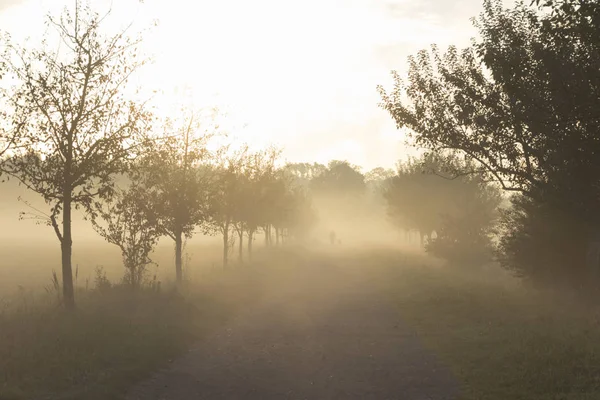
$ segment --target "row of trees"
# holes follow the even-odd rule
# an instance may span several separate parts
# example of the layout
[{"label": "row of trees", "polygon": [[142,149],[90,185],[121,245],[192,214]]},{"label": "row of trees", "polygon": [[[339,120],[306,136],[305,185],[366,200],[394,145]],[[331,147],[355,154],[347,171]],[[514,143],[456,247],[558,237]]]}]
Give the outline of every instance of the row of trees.
[{"label": "row of trees", "polygon": [[198,233],[211,235],[220,234],[223,239],[223,266],[227,268],[234,237],[238,243],[239,259],[243,262],[244,244],[246,240],[248,256],[252,256],[252,247],[256,233],[260,230],[264,233],[267,247],[272,244],[271,230],[275,231],[276,245],[286,236],[302,240],[315,219],[309,196],[291,181],[276,164],[279,152],[274,149],[252,152],[246,147],[233,151],[223,147],[212,153],[207,150],[207,135],[193,135],[193,118],[186,125],[172,131],[162,140],[153,141],[130,166],[112,193],[95,202],[88,214],[95,229],[104,239],[120,248],[126,271],[126,281],[134,287],[142,285],[146,266],[153,262],[150,257],[160,237],[167,237],[174,241],[176,282],[181,282],[183,278],[182,253],[184,240]]},{"label": "row of trees", "polygon": [[0,60],[0,75],[3,85],[0,94],[0,170],[5,177],[15,179],[45,200],[50,210],[40,214],[54,230],[61,246],[64,305],[71,310],[75,305],[71,257],[73,240],[72,215],[74,209],[81,209],[100,235],[121,249],[129,283],[139,286],[152,251],[159,237],[169,237],[174,241],[176,278],[182,280],[182,248],[184,239],[198,231],[223,235],[225,265],[232,234],[237,234],[241,253],[243,239],[247,238],[248,248],[251,252],[254,235],[260,227],[264,230],[269,244],[274,229],[277,243],[285,234],[301,237],[314,217],[309,198],[276,164],[278,151],[251,152],[247,147],[236,151],[226,148],[210,151],[209,141],[220,132],[214,118],[196,114],[160,123],[146,103],[133,101],[126,95],[130,78],[147,61],[139,58],[140,39],[131,39],[124,31],[109,37],[102,34],[101,24],[108,17],[99,15],[88,6],[77,2],[73,10],[67,10],[58,18],[48,17],[50,36],[37,48],[22,47],[12,42],[9,35],[2,36],[4,51]]},{"label": "row of trees", "polygon": [[480,33],[470,46],[461,50],[451,46],[444,54],[435,47],[409,59],[408,81],[394,73],[395,86],[389,93],[381,88],[382,104],[401,128],[407,128],[416,144],[433,152],[456,151],[466,156],[477,168],[473,171],[498,184],[511,196],[511,206],[503,216],[499,251],[503,265],[536,281],[569,283],[574,286],[596,285],[600,267],[597,256],[600,233],[600,135],[599,95],[600,69],[600,3],[584,0],[535,1],[530,5],[519,3],[511,8],[504,8],[500,0],[485,0],[482,14],[474,21]]}]

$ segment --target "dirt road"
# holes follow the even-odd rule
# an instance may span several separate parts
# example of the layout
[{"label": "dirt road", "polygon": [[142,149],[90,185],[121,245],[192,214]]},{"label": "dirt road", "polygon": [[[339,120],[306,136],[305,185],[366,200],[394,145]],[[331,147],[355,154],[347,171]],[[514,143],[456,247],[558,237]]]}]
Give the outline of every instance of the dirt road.
[{"label": "dirt road", "polygon": [[352,399],[449,400],[457,398],[458,388],[452,376],[432,355],[425,351],[409,328],[402,323],[396,310],[369,275],[356,269],[335,264],[319,262],[297,268],[271,280],[270,291],[258,305],[252,307],[167,368],[131,390],[127,400],[262,399]]}]

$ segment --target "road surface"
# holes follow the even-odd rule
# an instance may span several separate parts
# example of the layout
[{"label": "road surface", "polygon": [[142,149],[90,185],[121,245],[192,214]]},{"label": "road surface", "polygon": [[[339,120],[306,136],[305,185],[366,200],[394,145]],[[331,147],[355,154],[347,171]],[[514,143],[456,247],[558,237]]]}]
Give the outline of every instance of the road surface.
[{"label": "road surface", "polygon": [[369,279],[369,274],[334,263],[314,261],[274,278],[266,296],[166,368],[133,388],[127,396],[129,400],[262,399],[352,399],[453,400],[458,397],[458,386],[456,381],[434,356],[425,350],[408,326],[403,324],[398,313],[376,280]]}]

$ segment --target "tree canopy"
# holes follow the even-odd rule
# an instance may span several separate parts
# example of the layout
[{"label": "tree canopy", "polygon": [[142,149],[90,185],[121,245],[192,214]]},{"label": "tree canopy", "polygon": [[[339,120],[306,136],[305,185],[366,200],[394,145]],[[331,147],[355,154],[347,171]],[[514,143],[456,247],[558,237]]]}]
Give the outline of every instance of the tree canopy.
[{"label": "tree canopy", "polygon": [[[410,58],[407,81],[394,72],[394,88],[388,92],[381,88],[382,105],[390,114],[399,128],[406,128],[415,144],[436,152],[451,150],[460,152],[476,163],[477,169],[500,184],[505,190],[516,193],[514,205],[530,222],[521,220],[522,232],[511,231],[514,237],[527,238],[526,226],[535,219],[533,214],[545,208],[545,222],[569,221],[569,225],[553,226],[564,232],[564,228],[577,226],[573,234],[563,236],[563,249],[575,260],[580,260],[590,239],[596,235],[600,226],[600,171],[599,102],[599,78],[598,3],[583,0],[551,1],[538,2],[545,13],[522,2],[511,8],[504,8],[500,0],[485,0],[482,14],[474,21],[480,35],[470,46],[461,50],[451,46],[444,54],[435,46]],[[566,270],[581,267],[581,262],[561,266]],[[525,266],[520,260],[504,258],[505,262]],[[546,241],[546,247],[558,249]],[[537,206],[522,208],[525,203]],[[565,217],[552,219],[550,214]]]}]

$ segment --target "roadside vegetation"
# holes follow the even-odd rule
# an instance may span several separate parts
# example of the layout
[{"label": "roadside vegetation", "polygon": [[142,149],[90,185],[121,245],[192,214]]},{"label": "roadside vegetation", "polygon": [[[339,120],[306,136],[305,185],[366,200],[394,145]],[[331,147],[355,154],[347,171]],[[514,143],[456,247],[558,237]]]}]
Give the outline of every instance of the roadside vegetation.
[{"label": "roadside vegetation", "polygon": [[554,399],[585,400],[598,398],[600,393],[600,309],[597,305],[584,307],[580,301],[565,293],[540,291],[523,285],[521,281],[507,275],[496,266],[486,271],[470,269],[461,270],[424,265],[419,268],[409,265],[403,268],[387,269],[388,288],[400,315],[419,336],[424,345],[435,354],[449,367],[460,382],[463,400],[531,400]]}]

